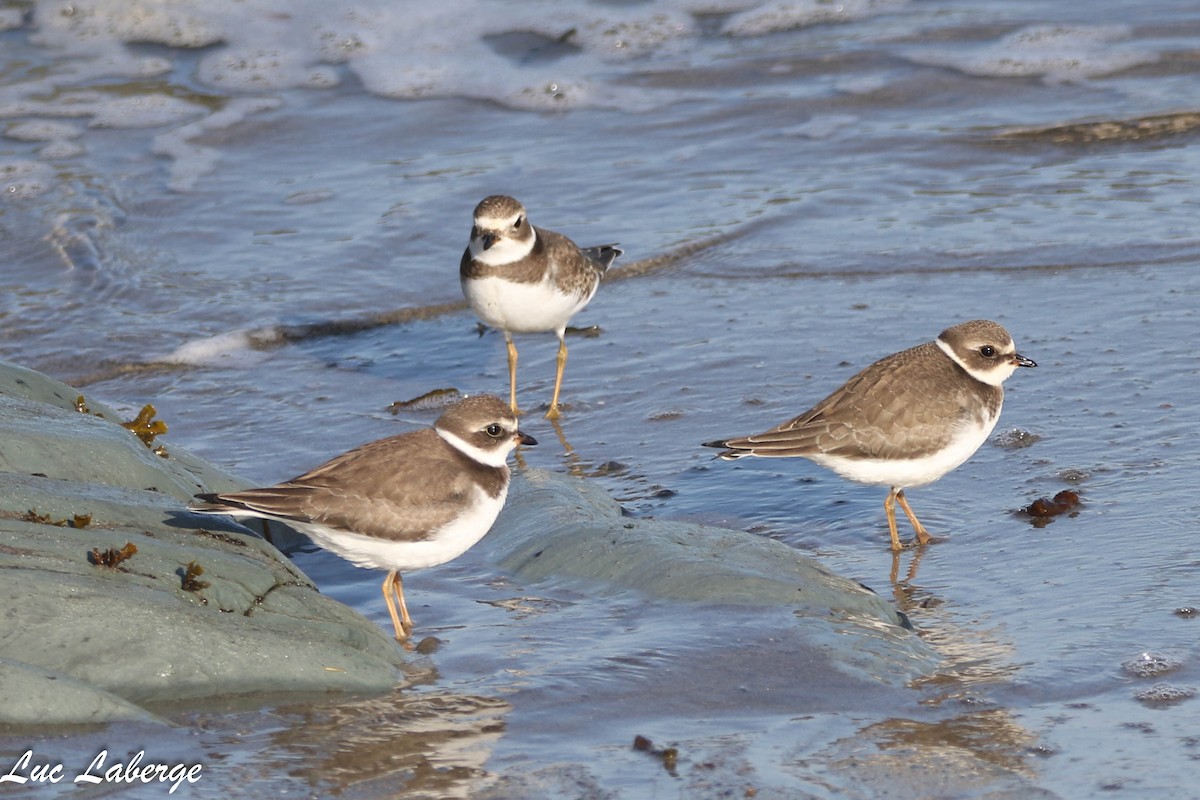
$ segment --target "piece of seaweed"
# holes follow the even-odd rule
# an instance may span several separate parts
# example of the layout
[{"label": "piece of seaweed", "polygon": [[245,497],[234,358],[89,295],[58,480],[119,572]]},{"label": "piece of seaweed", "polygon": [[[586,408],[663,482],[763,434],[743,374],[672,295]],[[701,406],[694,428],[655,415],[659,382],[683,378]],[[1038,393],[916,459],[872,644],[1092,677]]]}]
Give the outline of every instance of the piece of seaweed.
[{"label": "piece of seaweed", "polygon": [[134,433],[147,447],[151,447],[155,437],[166,434],[168,430],[167,424],[163,421],[154,419],[157,413],[155,406],[151,404],[145,404],[135,419],[122,423],[122,426]]},{"label": "piece of seaweed", "polygon": [[93,565],[114,568],[137,553],[137,548],[132,542],[127,542],[121,549],[109,548],[102,551],[98,548],[94,548],[90,554],[89,559]]},{"label": "piece of seaweed", "polygon": [[22,521],[51,525],[61,527],[69,527],[79,529],[85,528],[92,523],[92,514],[76,514],[70,519],[55,520],[48,514],[40,514],[34,509],[30,509],[21,517]]},{"label": "piece of seaweed", "polygon": [[204,573],[204,568],[195,561],[190,561],[183,572],[181,588],[185,591],[190,592],[196,592],[210,587],[211,583],[197,579]]},{"label": "piece of seaweed", "polygon": [[664,768],[671,777],[678,777],[678,749],[673,747],[665,748],[656,747],[650,739],[639,734],[634,737],[633,750],[645,753],[661,761]]}]

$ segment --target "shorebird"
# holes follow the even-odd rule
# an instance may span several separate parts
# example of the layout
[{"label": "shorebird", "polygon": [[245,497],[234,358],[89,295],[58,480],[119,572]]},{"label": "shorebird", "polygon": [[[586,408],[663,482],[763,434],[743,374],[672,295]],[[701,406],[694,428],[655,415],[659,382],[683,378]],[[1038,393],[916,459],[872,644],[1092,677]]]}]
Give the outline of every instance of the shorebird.
[{"label": "shorebird", "polygon": [[910,508],[903,490],[931,483],[967,461],[989,436],[999,419],[1004,395],[1002,384],[1019,367],[1036,367],[1036,362],[1017,353],[1012,337],[999,323],[975,319],[943,330],[936,340],[890,355],[867,367],[811,409],[765,433],[706,442],[704,446],[725,448],[717,457],[732,460],[748,456],[806,458],[855,482],[889,487],[885,508],[893,551],[902,549],[895,518],[895,505],[898,501],[922,545],[932,538]]},{"label": "shorebird", "polygon": [[488,532],[505,502],[509,483],[508,455],[516,446],[537,444],[519,429],[515,415],[504,401],[489,394],[468,397],[446,410],[431,427],[363,444],[304,474],[274,486],[227,493],[198,494],[192,512],[273,519],[308,535],[315,543],[360,567],[389,570],[381,588],[399,641],[407,639],[413,627],[404,599],[401,573],[445,563],[461,555]]},{"label": "shorebird", "polygon": [[559,398],[567,354],[564,338],[567,325],[593,298],[608,267],[623,251],[613,244],[581,248],[565,236],[530,224],[524,206],[512,197],[493,194],[476,205],[470,241],[460,261],[460,280],[467,302],[484,323],[503,332],[507,344],[511,409],[519,414],[516,395],[517,352],[512,334],[555,331],[559,341],[555,382],[547,418],[556,419],[560,416]]}]

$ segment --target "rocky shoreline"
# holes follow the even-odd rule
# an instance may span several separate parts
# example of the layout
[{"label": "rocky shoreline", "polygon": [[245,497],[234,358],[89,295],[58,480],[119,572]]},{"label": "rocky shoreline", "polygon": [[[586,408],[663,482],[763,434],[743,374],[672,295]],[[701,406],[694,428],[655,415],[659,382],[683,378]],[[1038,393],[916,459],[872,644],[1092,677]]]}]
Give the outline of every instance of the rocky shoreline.
[{"label": "rocky shoreline", "polygon": [[[112,410],[53,379],[19,366],[0,363],[0,601],[6,612],[0,620],[0,724],[76,723],[155,718],[147,707],[219,696],[390,691],[405,684],[406,655],[380,626],[318,591],[314,584],[269,542],[232,523],[219,527],[185,509],[193,493],[241,488],[244,483],[173,445],[131,431]],[[627,517],[600,488],[565,476],[532,470],[517,473],[506,509],[480,546],[497,569],[524,582],[567,581],[602,593],[614,587],[670,601],[789,606],[806,622],[796,630],[854,673],[906,681],[933,670],[937,658],[882,598],[779,543],[746,533],[686,523]]]}]

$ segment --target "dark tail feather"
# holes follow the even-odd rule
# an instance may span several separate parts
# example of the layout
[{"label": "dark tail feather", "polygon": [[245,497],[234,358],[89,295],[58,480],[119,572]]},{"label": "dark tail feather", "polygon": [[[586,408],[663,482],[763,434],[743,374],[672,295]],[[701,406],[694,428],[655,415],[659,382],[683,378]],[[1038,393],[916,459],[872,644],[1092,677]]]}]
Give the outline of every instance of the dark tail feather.
[{"label": "dark tail feather", "polygon": [[[729,449],[724,449],[723,452],[717,454],[715,457],[724,460],[735,460],[752,454],[751,452],[743,450]],[[727,440],[715,440],[702,443],[702,446],[716,448],[731,448]]]},{"label": "dark tail feather", "polygon": [[590,259],[600,265],[607,270],[611,265],[624,251],[619,248],[616,243],[608,244],[582,248],[581,252]]},{"label": "dark tail feather", "polygon": [[205,513],[221,513],[226,514],[235,512],[245,507],[242,504],[225,499],[218,493],[202,493],[194,495],[196,501],[188,505],[190,511]]}]

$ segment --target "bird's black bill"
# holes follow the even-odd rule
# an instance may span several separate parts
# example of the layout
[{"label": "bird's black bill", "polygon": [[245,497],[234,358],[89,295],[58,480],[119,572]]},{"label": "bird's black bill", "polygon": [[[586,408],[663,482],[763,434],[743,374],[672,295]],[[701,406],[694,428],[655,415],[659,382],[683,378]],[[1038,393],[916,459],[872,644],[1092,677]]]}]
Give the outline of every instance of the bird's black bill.
[{"label": "bird's black bill", "polygon": [[533,437],[519,430],[518,430],[515,435],[519,444],[529,446],[537,445],[537,440]]},{"label": "bird's black bill", "polygon": [[495,244],[498,237],[492,233],[484,233],[480,238],[483,248],[485,251]]},{"label": "bird's black bill", "polygon": [[1016,366],[1023,367],[1037,367],[1037,363],[1031,359],[1025,357],[1015,353],[1013,357],[1013,362]]}]

